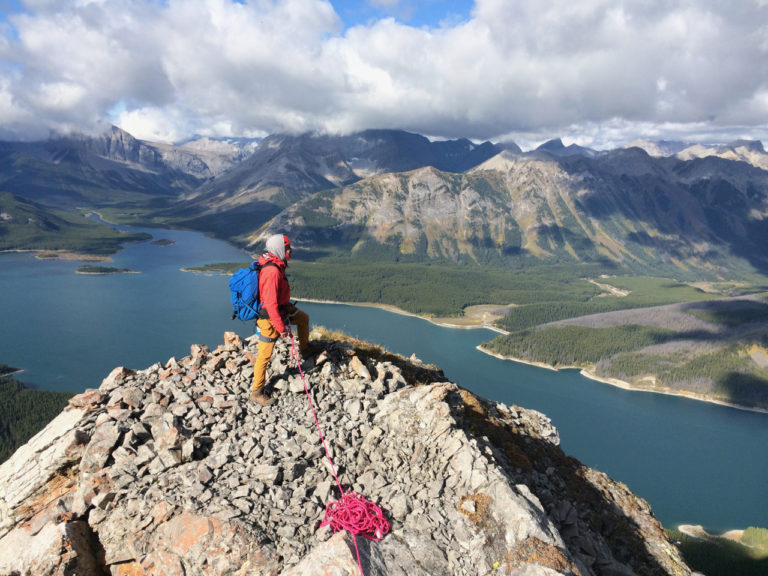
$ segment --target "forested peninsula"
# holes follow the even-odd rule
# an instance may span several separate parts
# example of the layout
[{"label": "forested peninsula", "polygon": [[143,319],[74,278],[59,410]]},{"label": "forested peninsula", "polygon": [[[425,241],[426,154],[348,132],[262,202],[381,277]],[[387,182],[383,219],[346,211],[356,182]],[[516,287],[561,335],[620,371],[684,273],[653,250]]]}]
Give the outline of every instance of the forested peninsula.
[{"label": "forested peninsula", "polygon": [[602,381],[635,389],[673,394],[745,408],[768,410],[768,300],[765,295],[751,295],[609,312],[532,325],[516,308],[498,323],[510,332],[483,345],[484,350],[497,355],[560,368],[581,368],[585,375]]}]

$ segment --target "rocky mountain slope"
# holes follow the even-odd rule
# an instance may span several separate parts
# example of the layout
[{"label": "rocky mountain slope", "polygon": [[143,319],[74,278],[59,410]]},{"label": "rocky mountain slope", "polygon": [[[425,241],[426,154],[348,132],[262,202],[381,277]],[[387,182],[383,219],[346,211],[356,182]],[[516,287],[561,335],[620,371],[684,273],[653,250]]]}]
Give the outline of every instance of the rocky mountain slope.
[{"label": "rocky mountain slope", "polygon": [[[352,537],[319,525],[327,504],[340,496],[327,462],[297,367],[285,342],[279,342],[268,373],[278,402],[266,408],[248,401],[255,337],[244,341],[229,332],[216,350],[193,344],[189,356],[139,370],[116,368],[100,385],[73,398],[68,408],[0,467],[0,573],[45,575],[240,574],[297,576],[315,574],[355,575],[360,573]],[[343,490],[358,493],[380,505],[392,529],[379,543],[356,537],[365,575],[515,574],[522,575],[691,574],[646,503],[618,483],[562,453],[557,432],[544,415],[524,408],[490,403],[445,380],[440,370],[358,342],[321,339],[314,359],[305,366],[310,391]]]},{"label": "rocky mountain slope", "polygon": [[179,146],[142,141],[113,126],[108,132],[96,137],[79,135],[53,138],[38,142],[0,142],[0,188],[22,199],[34,201],[47,208],[59,209],[85,206],[91,208],[122,202],[136,204],[146,197],[158,199],[175,199],[179,194],[196,188],[204,181],[231,168],[252,152],[254,143],[246,140],[226,141],[212,141],[208,139],[198,139]]},{"label": "rocky mountain slope", "polygon": [[[477,145],[465,139],[450,141],[431,141],[423,136],[399,130],[368,130],[344,136],[309,134],[295,135],[277,134],[265,138],[253,155],[236,167],[187,195],[183,201],[162,214],[182,221],[185,225],[204,228],[228,238],[253,231],[281,210],[317,191],[338,188],[376,174],[406,171],[430,165],[449,172],[462,172],[479,164],[501,151],[504,147],[487,142]],[[512,149],[519,150],[515,145],[509,144]]]},{"label": "rocky mountain slope", "polygon": [[285,209],[264,229],[244,239],[251,246],[277,229],[290,231],[297,243],[310,248],[340,246],[352,252],[373,246],[394,246],[399,253],[431,258],[483,262],[523,260],[545,262],[609,262],[640,271],[666,270],[725,276],[750,267],[768,271],[768,258],[762,248],[768,241],[768,172],[751,164],[710,157],[685,161],[674,158],[653,158],[637,147],[593,156],[559,149],[557,156],[544,149],[524,154],[504,151],[471,170],[456,175],[429,167],[406,172],[377,175],[344,187],[320,192]]},{"label": "rocky mountain slope", "polygon": [[260,139],[246,138],[221,138],[197,137],[177,145],[161,143],[151,143],[155,148],[160,151],[165,162],[181,169],[186,166],[199,166],[203,169],[198,174],[206,178],[215,177],[235,167],[251,155],[257,150]]}]

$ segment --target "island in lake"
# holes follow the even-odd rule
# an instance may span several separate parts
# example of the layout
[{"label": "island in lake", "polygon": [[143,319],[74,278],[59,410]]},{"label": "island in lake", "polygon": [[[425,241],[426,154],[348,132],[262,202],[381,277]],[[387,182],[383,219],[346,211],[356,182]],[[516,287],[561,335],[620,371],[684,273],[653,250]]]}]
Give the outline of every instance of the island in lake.
[{"label": "island in lake", "polygon": [[104,266],[84,265],[76,268],[76,273],[81,274],[102,275],[107,274],[130,273],[137,273],[139,272],[126,268],[110,267]]}]

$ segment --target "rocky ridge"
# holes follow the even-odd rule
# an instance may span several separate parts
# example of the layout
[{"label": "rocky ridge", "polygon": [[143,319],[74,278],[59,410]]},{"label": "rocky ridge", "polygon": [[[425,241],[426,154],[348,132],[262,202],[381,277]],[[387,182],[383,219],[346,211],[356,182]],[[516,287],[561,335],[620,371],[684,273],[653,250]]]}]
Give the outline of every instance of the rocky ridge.
[{"label": "rocky ridge", "polygon": [[58,143],[60,151],[73,146],[90,152],[86,159],[92,164],[107,161],[111,161],[131,166],[139,170],[161,173],[169,171],[177,171],[202,181],[218,175],[235,166],[252,154],[257,145],[254,141],[246,139],[233,139],[229,141],[200,138],[178,145],[140,140],[113,125],[108,131],[98,137],[61,139]]},{"label": "rocky ridge", "polygon": [[[300,373],[286,342],[278,342],[268,373],[276,402],[266,408],[248,401],[256,339],[227,334],[217,350],[194,344],[189,356],[139,370],[117,368],[96,388],[77,395],[59,416],[0,467],[0,573],[45,575],[232,574],[298,576],[314,574],[352,575],[360,573],[351,536],[319,526],[328,502],[339,497],[309,406]],[[556,429],[542,413],[489,402],[446,380],[440,370],[356,341],[319,339],[315,345],[316,354],[302,366],[343,490],[358,493],[380,505],[393,528],[380,543],[357,537],[365,575],[514,574],[518,575],[691,574],[646,503],[620,484],[562,454]]]}]

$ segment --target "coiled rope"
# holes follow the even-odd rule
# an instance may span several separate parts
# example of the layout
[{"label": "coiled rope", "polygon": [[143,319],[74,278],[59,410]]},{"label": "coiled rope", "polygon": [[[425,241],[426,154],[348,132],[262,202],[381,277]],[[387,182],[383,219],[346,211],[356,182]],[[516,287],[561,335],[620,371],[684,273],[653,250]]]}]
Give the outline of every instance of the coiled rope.
[{"label": "coiled rope", "polygon": [[361,535],[373,541],[380,541],[389,530],[389,522],[384,518],[382,510],[378,506],[359,495],[351,492],[343,493],[340,500],[329,503],[321,526],[330,525],[335,532],[345,530],[354,535]]},{"label": "coiled rope", "polygon": [[333,475],[341,495],[339,500],[328,504],[320,526],[330,525],[334,533],[344,529],[352,535],[361,576],[364,576],[356,536],[360,535],[370,540],[379,541],[389,532],[390,524],[385,518],[382,511],[377,505],[354,493],[344,491],[338,477],[320,425],[303,371],[292,331],[288,328],[291,340],[292,353],[297,363],[300,375],[315,423]]}]

